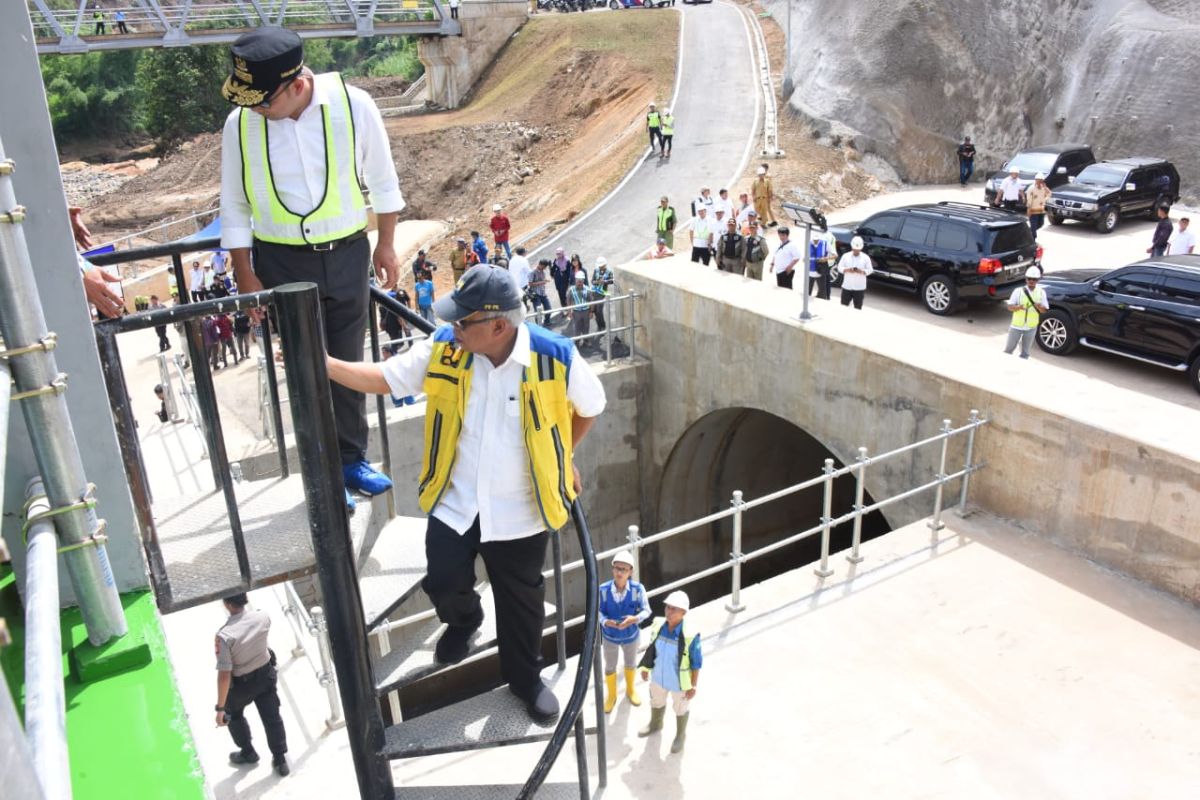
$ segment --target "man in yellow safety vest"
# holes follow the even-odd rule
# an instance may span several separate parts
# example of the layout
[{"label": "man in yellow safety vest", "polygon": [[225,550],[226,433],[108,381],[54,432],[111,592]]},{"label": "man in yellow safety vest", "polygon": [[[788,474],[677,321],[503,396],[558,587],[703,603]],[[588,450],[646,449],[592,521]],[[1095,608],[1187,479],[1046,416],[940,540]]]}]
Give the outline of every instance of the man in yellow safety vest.
[{"label": "man in yellow safety vest", "polygon": [[1041,268],[1032,265],[1025,272],[1025,285],[1014,289],[1006,307],[1013,313],[1004,353],[1013,353],[1019,341],[1021,347],[1020,357],[1027,359],[1040,321],[1040,314],[1048,311],[1048,303],[1045,290],[1038,286],[1041,275]]}]

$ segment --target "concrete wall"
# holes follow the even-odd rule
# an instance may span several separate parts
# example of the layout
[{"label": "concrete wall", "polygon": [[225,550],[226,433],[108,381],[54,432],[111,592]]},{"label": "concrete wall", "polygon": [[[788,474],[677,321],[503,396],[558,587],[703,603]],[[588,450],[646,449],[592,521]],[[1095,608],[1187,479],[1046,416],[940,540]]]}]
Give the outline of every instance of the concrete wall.
[{"label": "concrete wall", "polygon": [[[58,369],[69,374],[66,401],[88,479],[97,485],[98,515],[107,520],[108,555],[120,591],[147,587],[140,540],[99,365],[94,336],[75,256],[52,130],[28,16],[22,3],[0,3],[0,74],[5,75],[6,110],[0,114],[0,135],[7,157],[17,162],[13,178],[17,200],[29,210],[23,228],[37,280],[40,301],[49,330],[58,333],[58,345],[54,353]],[[3,534],[19,568],[25,562],[20,517],[25,482],[39,471],[18,402],[11,408],[7,442],[7,466],[4,490]],[[73,602],[65,568],[61,573],[64,601]],[[15,87],[26,87],[23,95],[14,100]]]},{"label": "concrete wall", "polygon": [[[970,342],[954,342],[936,325],[871,311],[858,312],[828,303],[817,304],[818,320],[802,328],[795,318],[799,305],[797,294],[701,268],[678,259],[631,264],[617,270],[622,286],[647,295],[638,316],[648,328],[637,344],[652,360],[648,411],[638,418],[642,434],[643,516],[652,519],[664,464],[683,432],[709,412],[731,406],[759,408],[794,422],[845,461],[863,444],[874,454],[935,434],[945,417],[961,425],[973,408],[992,420],[979,434],[976,453],[988,465],[972,480],[969,503],[1193,602],[1200,602],[1200,437],[1188,427],[1180,428],[1177,408],[1150,397],[1088,382],[1074,372],[969,349]],[[937,471],[938,448],[927,448],[868,471],[867,489],[879,500],[928,481]],[[931,513],[931,494],[886,509],[892,527],[909,523]],[[963,463],[962,446],[956,443],[948,453],[952,469]]]},{"label": "concrete wall", "polygon": [[526,22],[529,4],[523,0],[469,0],[460,6],[458,19],[463,33],[458,37],[424,37],[418,44],[418,56],[425,67],[427,84],[426,97],[428,102],[447,109],[457,108],[465,101],[471,89],[492,63],[514,32]]}]

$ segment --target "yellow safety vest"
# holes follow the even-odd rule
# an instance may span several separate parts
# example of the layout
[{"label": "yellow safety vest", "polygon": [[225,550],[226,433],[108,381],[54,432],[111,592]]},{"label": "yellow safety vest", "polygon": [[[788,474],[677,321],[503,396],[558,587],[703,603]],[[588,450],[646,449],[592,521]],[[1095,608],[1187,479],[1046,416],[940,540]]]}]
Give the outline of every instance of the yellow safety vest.
[{"label": "yellow safety vest", "polygon": [[[682,630],[682,621],[678,644],[680,649],[679,666],[679,678],[681,690],[686,692],[692,688],[691,676],[690,653],[691,647],[698,635],[686,636],[686,632]],[[666,619],[658,619],[651,630],[649,648],[654,648],[659,635],[666,623]]]},{"label": "yellow safety vest", "polygon": [[311,212],[301,215],[289,210],[278,197],[271,170],[268,143],[267,119],[246,108],[240,110],[239,133],[244,189],[251,211],[256,239],[272,243],[298,245],[323,243],[338,240],[364,229],[367,223],[367,213],[358,174],[354,129],[348,91],[338,72],[314,76],[314,83],[330,100],[321,107],[324,128],[326,176],[324,196]]},{"label": "yellow safety vest", "polygon": [[673,207],[668,207],[664,209],[660,206],[657,210],[657,231],[663,233],[672,231],[674,227],[675,215]]},{"label": "yellow safety vest", "polygon": [[661,133],[665,136],[673,135],[673,115],[663,115],[661,118]]},{"label": "yellow safety vest", "polygon": [[[1035,329],[1039,324],[1040,314],[1035,303],[1031,302],[1024,289],[1020,295],[1019,302],[1022,308],[1012,313],[1011,327],[1020,330],[1028,330]],[[1030,292],[1036,300],[1036,294]]]},{"label": "yellow safety vest", "polygon": [[660,114],[656,111],[647,113],[648,128],[656,128],[660,127]]},{"label": "yellow safety vest", "polygon": [[[574,350],[569,340],[537,326],[528,325],[532,363],[523,371],[521,389],[522,426],[535,502],[548,530],[558,530],[567,523],[574,498],[573,468],[572,408],[567,396],[567,379]],[[425,513],[432,513],[450,482],[472,377],[473,355],[456,346],[451,326],[442,326],[433,334],[434,344],[423,387],[427,397],[424,456],[418,490],[420,506]]]}]

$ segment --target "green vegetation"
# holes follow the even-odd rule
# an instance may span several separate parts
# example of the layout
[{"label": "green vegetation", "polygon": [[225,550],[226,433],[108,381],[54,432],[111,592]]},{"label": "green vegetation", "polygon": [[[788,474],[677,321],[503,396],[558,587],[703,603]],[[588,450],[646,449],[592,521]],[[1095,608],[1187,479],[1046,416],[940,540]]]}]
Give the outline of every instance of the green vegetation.
[{"label": "green vegetation", "polygon": [[[60,146],[85,139],[118,138],[133,134],[146,134],[155,140],[161,150],[169,150],[191,135],[219,130],[230,108],[218,91],[229,70],[228,47],[212,46],[95,52],[71,56],[43,56],[41,66],[56,138]],[[347,76],[397,76],[412,81],[424,71],[417,57],[415,37],[378,37],[367,39],[308,40],[305,44],[307,64],[316,72],[340,71]]]}]

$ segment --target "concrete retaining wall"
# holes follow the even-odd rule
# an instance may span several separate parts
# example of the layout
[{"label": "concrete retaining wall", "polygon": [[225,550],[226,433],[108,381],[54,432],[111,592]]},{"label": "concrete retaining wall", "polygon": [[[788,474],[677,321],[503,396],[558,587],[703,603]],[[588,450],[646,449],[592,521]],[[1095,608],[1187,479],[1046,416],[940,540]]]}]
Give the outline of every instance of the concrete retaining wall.
[{"label": "concrete retaining wall", "polygon": [[471,89],[492,63],[514,32],[526,22],[529,4],[523,0],[469,0],[460,6],[458,19],[463,33],[458,37],[425,37],[418,44],[418,55],[426,70],[427,89],[426,98],[428,102],[449,109],[457,108],[464,102]]},{"label": "concrete retaining wall", "polygon": [[[971,483],[969,501],[1022,527],[1189,600],[1200,603],[1200,437],[1178,421],[1183,410],[1150,397],[1102,385],[1052,365],[980,353],[935,325],[870,310],[858,312],[828,303],[815,304],[819,318],[803,329],[797,321],[798,294],[703,269],[678,259],[632,264],[617,270],[622,286],[647,295],[638,316],[648,327],[637,345],[652,358],[648,410],[638,419],[643,438],[643,516],[652,520],[663,467],[675,443],[692,424],[711,411],[732,406],[758,408],[793,421],[845,461],[863,444],[875,454],[935,434],[945,416],[962,425],[973,408],[991,419],[977,439],[977,457],[988,463]],[[868,471],[868,489],[878,501],[927,481],[938,471],[936,447]],[[893,528],[929,515],[933,498],[927,495],[889,508],[885,513]],[[962,464],[962,446],[951,446],[948,472]]]}]

